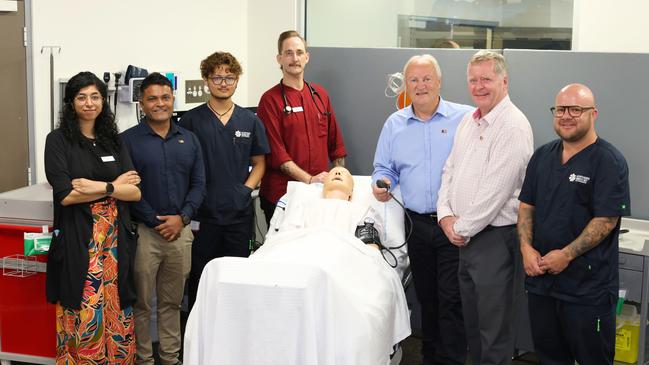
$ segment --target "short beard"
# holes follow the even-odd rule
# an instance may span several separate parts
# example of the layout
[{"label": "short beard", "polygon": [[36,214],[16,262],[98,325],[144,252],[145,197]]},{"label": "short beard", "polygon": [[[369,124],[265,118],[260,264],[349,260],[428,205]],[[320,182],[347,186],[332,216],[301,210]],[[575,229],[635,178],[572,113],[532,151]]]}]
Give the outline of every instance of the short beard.
[{"label": "short beard", "polygon": [[588,134],[588,130],[584,131],[580,131],[580,130],[577,131],[573,134],[569,136],[564,137],[559,131],[555,129],[555,131],[563,141],[571,143],[577,142],[584,138]]}]

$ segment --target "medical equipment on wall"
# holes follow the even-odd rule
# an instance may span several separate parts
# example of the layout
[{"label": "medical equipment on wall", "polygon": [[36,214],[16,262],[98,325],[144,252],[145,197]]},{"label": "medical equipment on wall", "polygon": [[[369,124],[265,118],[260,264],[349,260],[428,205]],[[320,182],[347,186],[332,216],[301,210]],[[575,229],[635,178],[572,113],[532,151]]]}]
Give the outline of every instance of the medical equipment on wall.
[{"label": "medical equipment on wall", "polygon": [[127,84],[120,86],[118,94],[119,94],[119,101],[127,103],[139,103],[139,88],[141,84],[145,77],[138,77],[136,78],[130,78]]},{"label": "medical equipment on wall", "polygon": [[115,72],[117,73],[114,73],[115,80],[114,85],[115,90],[114,101],[114,107],[113,111],[115,116],[117,115],[117,102],[118,100],[117,93],[119,82],[120,79],[122,75],[120,72]]},{"label": "medical equipment on wall", "polygon": [[115,79],[116,95],[114,105],[114,111],[117,115],[117,101],[124,103],[136,104],[136,120],[140,120],[141,116],[141,112],[139,109],[139,89],[140,85],[144,79],[149,74],[146,69],[131,65],[129,65],[124,74],[124,84],[119,84],[119,80],[121,77],[121,73],[115,73]]},{"label": "medical equipment on wall", "polygon": [[55,90],[54,73],[54,54],[55,50],[59,55],[61,51],[61,47],[57,45],[53,46],[43,46],[41,49],[41,55],[46,49],[49,51],[49,55],[50,87],[50,125],[52,131],[55,127],[55,122],[56,116],[55,112],[54,95]]},{"label": "medical equipment on wall", "polygon": [[[103,80],[106,85],[108,91],[107,98],[107,103],[109,106],[110,108],[112,98],[111,91],[109,84],[111,77],[111,73],[109,72],[104,72],[103,75]],[[116,116],[116,106],[113,110],[113,112]]]},{"label": "medical equipment on wall", "polygon": [[398,96],[403,86],[404,78],[401,72],[398,72],[388,75],[387,85],[385,91],[385,96],[390,98]]},{"label": "medical equipment on wall", "polygon": [[[319,113],[327,117],[331,115],[331,112],[327,110],[327,107],[322,98],[316,89],[304,80],[304,84],[305,84],[309,90],[312,99]],[[299,110],[294,110],[294,108],[289,105],[286,95],[285,88],[283,84],[282,80],[280,80],[279,84],[284,106],[283,111],[287,116],[294,112]],[[317,98],[322,107],[322,110],[315,99]]]},{"label": "medical equipment on wall", "polygon": [[[144,79],[144,77],[131,77],[127,84],[118,86],[117,92],[117,96],[116,101],[118,100],[123,103],[127,103],[134,104],[136,109],[136,120],[140,121],[142,117],[142,113],[139,106],[139,90],[140,86]],[[116,104],[114,109],[117,110]]]},{"label": "medical equipment on wall", "polygon": [[411,100],[406,91],[404,84],[404,76],[401,72],[398,72],[388,75],[387,85],[385,91],[385,96],[389,98],[396,98],[395,102],[395,106],[397,109],[401,109],[410,105],[411,104]]},{"label": "medical equipment on wall", "polygon": [[146,69],[131,65],[129,65],[126,70],[124,77],[124,83],[128,85],[130,80],[133,78],[144,78],[149,75],[149,73],[147,69]]}]

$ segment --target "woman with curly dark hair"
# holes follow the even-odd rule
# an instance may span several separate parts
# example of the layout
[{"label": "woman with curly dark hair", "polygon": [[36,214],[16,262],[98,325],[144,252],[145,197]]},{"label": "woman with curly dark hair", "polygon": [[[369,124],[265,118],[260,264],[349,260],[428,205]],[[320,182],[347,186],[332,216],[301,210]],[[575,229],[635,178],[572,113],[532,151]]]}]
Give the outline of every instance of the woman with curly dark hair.
[{"label": "woman with curly dark hair", "polygon": [[134,326],[132,306],[136,298],[133,280],[133,263],[136,240],[126,202],[140,200],[139,178],[125,149],[120,143],[114,117],[108,106],[106,85],[91,72],[81,72],[70,79],[67,83],[59,126],[47,136],[45,151],[45,167],[47,179],[53,189],[54,219],[54,235],[48,256],[46,284],[47,300],[56,304],[57,351],[56,364],[133,364],[135,353]]}]

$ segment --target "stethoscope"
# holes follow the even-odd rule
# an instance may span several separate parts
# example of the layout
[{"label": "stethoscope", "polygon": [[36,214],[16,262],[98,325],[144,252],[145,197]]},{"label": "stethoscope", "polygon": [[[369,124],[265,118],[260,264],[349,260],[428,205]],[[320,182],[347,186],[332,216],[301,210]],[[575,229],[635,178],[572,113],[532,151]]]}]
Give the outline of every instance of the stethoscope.
[{"label": "stethoscope", "polygon": [[[327,110],[323,100],[318,92],[308,83],[305,80],[304,83],[306,85],[310,92],[311,97],[315,106],[319,113],[327,117],[332,114]],[[280,80],[279,84],[284,106],[283,111],[287,116],[294,112],[293,107],[290,106],[287,99],[285,89],[282,80]],[[321,109],[316,100],[316,96],[323,108]]]}]

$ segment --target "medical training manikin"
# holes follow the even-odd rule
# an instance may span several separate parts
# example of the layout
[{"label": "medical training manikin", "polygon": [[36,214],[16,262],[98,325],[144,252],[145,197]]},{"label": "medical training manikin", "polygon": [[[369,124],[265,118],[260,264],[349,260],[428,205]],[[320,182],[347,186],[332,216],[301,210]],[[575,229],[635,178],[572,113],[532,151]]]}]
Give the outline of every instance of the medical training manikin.
[{"label": "medical training manikin", "polygon": [[[333,168],[327,177],[321,195],[305,194],[306,199],[300,199],[299,192],[295,192],[287,206],[279,229],[268,236],[264,245],[248,259],[224,258],[214,260],[208,264],[201,278],[197,300],[188,320],[185,338],[185,364],[285,364],[364,365],[389,364],[392,347],[410,334],[409,316],[403,288],[398,273],[386,263],[376,246],[366,244],[354,235],[360,222],[363,227],[368,218],[374,219],[373,230],[381,231],[380,220],[371,207],[351,201],[354,180],[345,168]],[[378,233],[367,233],[371,237]]]}]

